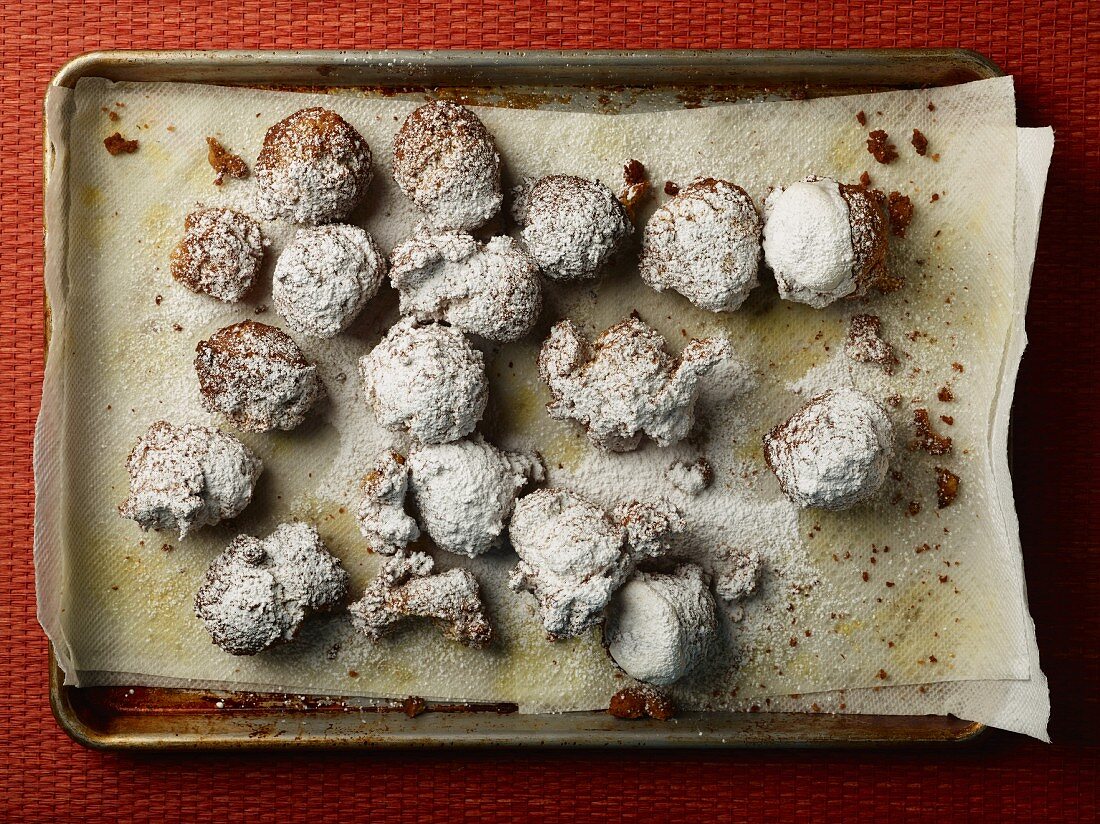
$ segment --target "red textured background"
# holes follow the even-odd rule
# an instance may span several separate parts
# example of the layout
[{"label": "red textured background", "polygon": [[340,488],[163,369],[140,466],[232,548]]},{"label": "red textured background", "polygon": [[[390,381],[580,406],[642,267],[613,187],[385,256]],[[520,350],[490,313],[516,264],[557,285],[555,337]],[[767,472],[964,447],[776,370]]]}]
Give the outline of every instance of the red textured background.
[{"label": "red textured background", "polygon": [[[681,0],[562,3],[512,2],[275,2],[267,11],[255,0],[238,0],[212,16],[206,3],[23,2],[3,5],[0,60],[4,93],[3,210],[0,225],[0,508],[0,713],[0,820],[239,820],[247,811],[257,820],[422,820],[429,813],[452,819],[644,819],[686,812],[693,820],[757,817],[879,820],[957,817],[1097,820],[1100,563],[1093,499],[1100,489],[1098,355],[1095,327],[1100,164],[1100,79],[1088,56],[1100,61],[1100,5],[1078,2],[928,0],[851,9],[834,2]],[[84,51],[107,48],[513,48],[814,47],[962,46],[979,50],[1016,76],[1022,125],[1054,125],[1057,137],[1028,321],[1031,343],[1020,377],[1015,432],[1015,471],[1031,602],[1053,699],[1052,747],[995,731],[977,745],[953,750],[893,752],[590,752],[378,753],[130,757],[85,751],[60,732],[48,711],[45,640],[35,620],[31,552],[33,509],[32,432],[39,399],[42,360],[41,111],[45,84],[67,58]]]}]

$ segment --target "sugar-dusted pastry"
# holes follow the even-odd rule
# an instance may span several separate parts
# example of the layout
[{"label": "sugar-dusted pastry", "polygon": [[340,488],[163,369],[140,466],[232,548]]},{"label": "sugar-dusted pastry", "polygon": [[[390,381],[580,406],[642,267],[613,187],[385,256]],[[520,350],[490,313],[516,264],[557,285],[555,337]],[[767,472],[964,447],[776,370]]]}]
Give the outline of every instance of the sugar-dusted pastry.
[{"label": "sugar-dusted pastry", "polygon": [[229,421],[242,430],[260,432],[276,429],[289,430],[297,428],[325,393],[316,366],[307,359],[292,338],[280,329],[251,320],[246,320],[219,330],[196,346],[195,368],[204,405],[209,411],[222,413]]},{"label": "sugar-dusted pastry", "polygon": [[837,388],[816,396],[785,422],[777,426],[763,437],[765,460],[775,474],[782,489],[793,502],[802,507],[818,507],[831,510],[845,510],[873,495],[885,480],[893,450],[893,427],[883,407],[863,392],[849,388]]},{"label": "sugar-dusted pastry", "polygon": [[312,525],[298,522],[280,524],[265,540],[242,534],[213,561],[196,596],[195,613],[205,625],[216,645],[232,655],[254,655],[276,644],[293,639],[302,623],[311,613],[329,611],[340,605],[346,597],[349,578],[339,561],[329,553]]},{"label": "sugar-dusted pastry", "polygon": [[156,421],[141,437],[129,455],[126,464],[130,479],[129,496],[120,508],[120,514],[135,521],[144,529],[177,530],[182,540],[193,529],[236,517],[250,503],[256,482],[262,470],[262,461],[237,439],[216,429],[191,425],[175,426],[165,421]]},{"label": "sugar-dusted pastry", "polygon": [[468,570],[457,568],[434,574],[434,560],[423,552],[397,554],[384,562],[378,576],[367,588],[362,598],[349,607],[354,628],[372,641],[377,641],[408,619],[427,618],[437,625],[446,637],[474,648],[484,648],[492,641],[492,628],[483,605],[477,581]]},{"label": "sugar-dusted pastry", "polygon": [[432,444],[456,440],[472,432],[485,410],[488,394],[483,354],[472,347],[460,330],[437,323],[420,323],[414,318],[406,318],[389,329],[385,337],[371,352],[360,359],[359,366],[369,402],[380,424],[394,430],[405,430],[419,442]]},{"label": "sugar-dusted pastry", "polygon": [[294,113],[275,124],[267,131],[254,169],[258,190],[258,209],[264,219],[280,219],[303,225],[330,223],[345,219],[363,199],[373,177],[371,149],[359,132],[335,112],[321,107],[310,107]]},{"label": "sugar-dusted pastry", "polygon": [[419,107],[408,116],[393,139],[393,174],[399,188],[424,215],[426,224],[436,230],[470,230],[480,226],[498,213],[501,203],[500,158],[491,135],[476,114],[466,107],[448,101],[435,101]]},{"label": "sugar-dusted pastry", "polygon": [[502,451],[475,434],[472,438],[442,444],[416,447],[409,455],[410,485],[421,525],[439,549],[473,558],[499,546],[506,519],[512,514],[517,494],[528,482],[544,480],[544,468],[539,457],[532,453]]},{"label": "sugar-dusted pastry", "polygon": [[292,331],[317,338],[331,338],[346,328],[359,314],[365,305],[377,292],[386,272],[385,259],[370,235],[358,226],[336,224],[300,230],[279,257],[274,270],[272,292],[274,306]]},{"label": "sugar-dusted pastry", "polygon": [[542,292],[537,263],[510,237],[495,237],[483,244],[462,231],[439,234],[417,236],[393,249],[390,280],[400,293],[400,312],[426,320],[444,321],[465,331],[496,342],[515,341],[530,333],[538,319],[542,304]]},{"label": "sugar-dusted pastry", "polygon": [[766,261],[774,273],[781,298],[821,308],[843,297],[864,297],[872,287],[886,288],[890,283],[886,270],[888,223],[878,194],[861,186],[842,184],[832,179],[811,177],[770,192],[764,203],[763,247]]},{"label": "sugar-dusted pastry", "polygon": [[703,569],[693,564],[682,564],[669,574],[635,573],[612,598],[604,631],[604,639],[611,657],[622,670],[637,680],[660,686],[670,685],[688,674],[701,662],[717,631],[716,610]]},{"label": "sugar-dusted pastry", "polygon": [[260,224],[248,215],[227,208],[200,208],[186,216],[184,235],[171,254],[170,270],[173,278],[191,291],[206,294],[224,302],[236,302],[243,298],[250,290],[261,266],[264,250],[264,240]]},{"label": "sugar-dusted pastry", "polygon": [[719,362],[730,357],[731,348],[727,338],[692,339],[678,358],[668,353],[662,336],[634,314],[589,341],[569,319],[554,325],[537,358],[541,376],[554,399],[546,406],[550,415],[555,419],[576,421],[584,426],[592,443],[602,450],[625,452],[636,449],[645,435],[664,447],[682,440],[694,425],[694,409],[702,378]]},{"label": "sugar-dusted pastry", "polygon": [[548,638],[555,640],[578,636],[601,621],[612,594],[629,576],[639,561],[661,555],[671,535],[683,529],[682,515],[664,500],[656,504],[628,502],[610,513],[568,490],[548,489],[530,493],[517,501],[509,526],[509,538],[520,559],[508,582],[514,591],[527,591],[534,594]]},{"label": "sugar-dusted pastry", "polygon": [[552,175],[533,181],[527,181],[516,189],[513,216],[521,228],[520,239],[545,276],[553,280],[570,281],[597,278],[632,233],[633,227],[624,208],[613,192],[600,182],[567,175]]},{"label": "sugar-dusted pastry", "polygon": [[751,198],[739,187],[727,181],[708,178],[693,182],[660,207],[647,222],[643,236],[639,270],[643,279],[657,291],[674,290],[701,308],[713,312],[731,312],[738,309],[758,282],[758,271],[761,254],[761,221]]},{"label": "sugar-dusted pastry", "polygon": [[363,480],[362,487],[364,495],[357,512],[357,523],[371,550],[384,555],[394,555],[420,536],[420,531],[416,521],[406,513],[404,505],[408,487],[409,467],[405,457],[396,452],[391,451],[383,454],[376,462],[374,467]]}]

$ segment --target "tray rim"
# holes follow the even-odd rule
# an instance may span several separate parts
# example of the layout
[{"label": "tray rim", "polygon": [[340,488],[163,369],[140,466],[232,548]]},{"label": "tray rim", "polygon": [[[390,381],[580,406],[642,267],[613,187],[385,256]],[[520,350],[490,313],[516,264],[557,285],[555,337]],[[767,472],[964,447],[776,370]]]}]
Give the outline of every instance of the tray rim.
[{"label": "tray rim", "polygon": [[[811,68],[825,63],[853,68],[880,65],[884,58],[921,63],[943,60],[970,68],[976,79],[1003,76],[1004,71],[988,57],[974,50],[959,48],[902,48],[894,49],[847,49],[491,50],[95,50],[76,55],[61,66],[46,86],[73,88],[82,77],[107,76],[120,66],[137,70],[151,66],[228,68],[261,65],[276,61],[318,71],[317,85],[342,86],[325,82],[323,69],[337,60],[351,66],[396,62],[413,69],[498,68],[504,63],[547,71],[596,67],[608,70],[662,68],[672,65],[689,70],[730,67],[759,68],[763,61],[788,69]],[[50,707],[58,726],[77,743],[92,749],[118,751],[261,749],[327,749],[436,747],[537,746],[616,747],[655,746],[665,748],[710,747],[735,748],[791,748],[866,747],[958,744],[976,741],[988,731],[987,725],[946,716],[831,715],[841,728],[849,718],[856,729],[878,719],[928,724],[921,733],[916,725],[907,737],[877,737],[873,734],[805,739],[787,738],[742,740],[661,740],[660,727],[650,741],[631,736],[597,733],[584,740],[544,739],[521,732],[456,734],[446,740],[432,739],[430,735],[363,731],[359,737],[329,738],[323,733],[284,739],[238,735],[214,737],[197,734],[101,732],[84,720],[70,698],[75,687],[66,685],[52,642],[48,641]],[[788,716],[803,719],[824,717],[806,713],[687,713],[679,717],[751,716],[762,723]],[[48,299],[44,302],[45,362],[51,335],[51,312]],[[44,128],[44,182],[49,178],[52,154]],[[607,718],[602,712],[564,714]],[[539,715],[516,715],[516,719],[538,719]],[[930,721],[944,724],[939,730]]]}]

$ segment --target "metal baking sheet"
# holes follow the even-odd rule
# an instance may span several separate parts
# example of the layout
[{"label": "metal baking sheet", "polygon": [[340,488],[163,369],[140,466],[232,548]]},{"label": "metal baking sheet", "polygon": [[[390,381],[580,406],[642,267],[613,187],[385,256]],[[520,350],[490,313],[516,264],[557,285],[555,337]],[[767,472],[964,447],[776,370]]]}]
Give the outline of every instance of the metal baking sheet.
[{"label": "metal baking sheet", "polygon": [[[301,90],[360,87],[385,94],[440,92],[466,101],[528,108],[547,107],[610,111],[670,105],[695,106],[708,102],[767,97],[794,98],[949,85],[1001,75],[1000,68],[979,54],[959,49],[895,50],[563,51],[328,51],[250,52],[241,51],[103,52],[79,56],[62,68],[51,84],[72,88],[81,77],[101,77],[116,81],[205,83]],[[534,715],[518,714],[514,705],[431,704],[414,717],[399,703],[364,699],[138,687],[67,687],[50,649],[50,698],[57,722],[75,740],[87,746],[108,749],[178,749],[489,746],[637,746],[670,747],[869,746],[964,742],[981,734],[985,726],[951,717],[702,712],[684,713],[669,722],[619,720],[598,712]],[[51,163],[47,146],[46,176]]]}]

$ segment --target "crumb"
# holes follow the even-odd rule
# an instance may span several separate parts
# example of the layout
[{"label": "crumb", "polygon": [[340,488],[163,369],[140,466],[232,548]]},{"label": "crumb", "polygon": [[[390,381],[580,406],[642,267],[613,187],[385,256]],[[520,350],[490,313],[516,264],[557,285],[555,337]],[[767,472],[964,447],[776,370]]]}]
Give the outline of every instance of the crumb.
[{"label": "crumb", "polygon": [[268,306],[265,304],[260,304],[255,307],[254,314],[257,315],[262,315],[268,311]]},{"label": "crumb", "polygon": [[880,669],[877,674],[876,677],[881,680],[888,680],[889,678],[888,673],[884,669]]},{"label": "crumb", "polygon": [[608,713],[614,717],[622,719],[635,719],[647,717],[663,721],[672,718],[675,712],[675,707],[671,697],[647,685],[623,688],[613,695],[609,704]]},{"label": "crumb", "polygon": [[163,300],[163,296],[159,294],[157,294],[154,299],[155,305],[161,305],[161,304]]},{"label": "crumb", "polygon": [[869,188],[871,185],[871,179],[869,174],[866,170],[861,173],[859,180],[861,185],[865,188]]},{"label": "crumb", "polygon": [[161,545],[161,550],[166,553],[172,552],[175,548],[169,543],[165,543]]},{"label": "crumb", "polygon": [[886,397],[885,402],[893,408],[899,407],[902,401],[902,398],[900,394],[895,393]]},{"label": "crumb", "polygon": [[412,718],[416,717],[426,711],[426,703],[423,698],[416,696],[409,696],[402,701],[402,710],[407,717]]},{"label": "crumb", "polygon": [[964,367],[961,363],[957,362],[952,362],[952,369],[957,372],[961,373],[965,371]]},{"label": "crumb", "polygon": [[914,516],[918,515],[922,509],[922,504],[918,501],[914,500],[909,502],[907,509],[909,515]]},{"label": "crumb", "polygon": [[918,129],[914,128],[911,141],[917,154],[923,156],[927,154],[928,140],[926,136]]},{"label": "crumb", "polygon": [[631,159],[624,165],[623,176],[624,187],[619,194],[619,199],[630,218],[634,218],[636,209],[649,194],[651,187],[645,168],[641,162],[635,159]]},{"label": "crumb", "polygon": [[183,326],[178,323],[173,323],[172,326],[173,331],[178,332],[182,332],[183,330]]},{"label": "crumb", "polygon": [[936,202],[939,200],[940,196],[938,193],[933,193],[930,198],[930,202]]},{"label": "crumb", "polygon": [[249,168],[241,157],[230,152],[215,138],[208,136],[206,139],[208,146],[207,160],[215,172],[214,185],[221,185],[227,175],[233,178],[242,179],[247,178],[249,174]]},{"label": "crumb", "polygon": [[120,120],[120,116],[116,111],[112,110],[108,110],[107,114],[109,121],[116,122]]},{"label": "crumb", "polygon": [[955,396],[950,388],[945,385],[938,390],[937,397],[942,402],[949,402],[954,400]]},{"label": "crumb", "polygon": [[937,484],[937,505],[940,510],[952,504],[958,496],[960,483],[960,478],[955,474],[946,468],[937,466],[935,469]]},{"label": "crumb", "polygon": [[866,126],[867,122],[867,117],[864,111],[860,110],[856,115],[856,119],[860,126]]},{"label": "crumb", "polygon": [[845,348],[846,355],[856,362],[873,363],[882,367],[889,373],[899,362],[890,344],[881,336],[881,321],[879,317],[867,314],[859,314],[851,317]]},{"label": "crumb", "polygon": [[910,448],[915,449],[920,448],[932,455],[943,455],[952,451],[952,438],[939,435],[933,431],[929,414],[927,409],[919,408],[914,411],[914,424],[916,431],[916,437],[911,441]]},{"label": "crumb", "polygon": [[888,209],[892,233],[898,237],[904,237],[913,216],[913,208],[910,198],[895,191],[891,191],[888,196]]},{"label": "crumb", "polygon": [[948,425],[954,425],[954,417],[947,415],[941,415],[940,420],[944,423]]},{"label": "crumb", "polygon": [[935,111],[936,109],[936,105],[932,102],[928,102],[927,107],[928,111]]},{"label": "crumb", "polygon": [[869,133],[867,141],[867,149],[879,163],[885,164],[889,164],[899,156],[894,144],[888,142],[889,135],[883,130],[875,130]]},{"label": "crumb", "polygon": [[674,196],[678,194],[680,190],[680,186],[672,181],[665,181],[663,189],[664,193],[669,196]]},{"label": "crumb", "polygon": [[120,132],[116,132],[104,140],[105,147],[109,154],[116,156],[120,154],[131,154],[137,151],[139,145],[137,140],[127,140],[121,136]]}]

